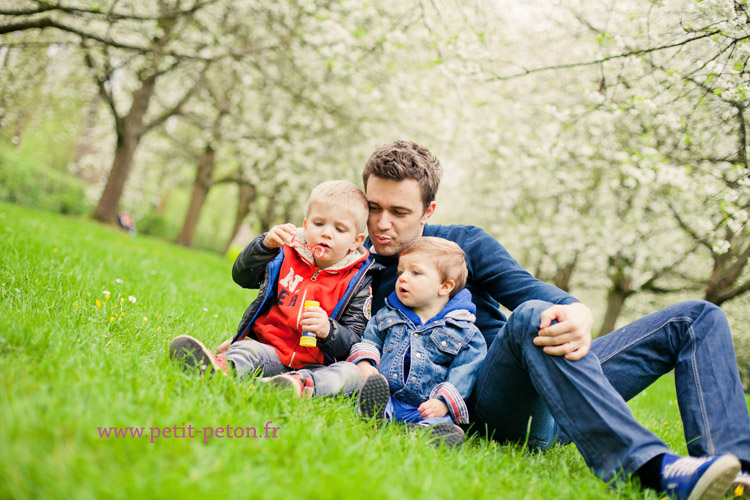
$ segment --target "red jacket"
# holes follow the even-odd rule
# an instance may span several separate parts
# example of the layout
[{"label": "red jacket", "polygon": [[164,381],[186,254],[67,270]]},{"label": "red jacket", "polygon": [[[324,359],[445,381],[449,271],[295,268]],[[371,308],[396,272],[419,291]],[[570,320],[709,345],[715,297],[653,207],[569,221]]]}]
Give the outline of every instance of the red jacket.
[{"label": "red jacket", "polygon": [[311,364],[326,364],[326,359],[319,347],[303,347],[299,345],[301,330],[299,325],[306,300],[314,300],[319,302],[322,309],[330,316],[345,293],[351,281],[368,257],[368,252],[362,247],[350,253],[335,265],[325,269],[316,268],[311,252],[305,248],[289,247],[285,246],[282,250],[284,254],[276,285],[274,301],[268,309],[254,321],[252,329],[258,341],[274,347],[283,364],[293,369],[299,369]]}]

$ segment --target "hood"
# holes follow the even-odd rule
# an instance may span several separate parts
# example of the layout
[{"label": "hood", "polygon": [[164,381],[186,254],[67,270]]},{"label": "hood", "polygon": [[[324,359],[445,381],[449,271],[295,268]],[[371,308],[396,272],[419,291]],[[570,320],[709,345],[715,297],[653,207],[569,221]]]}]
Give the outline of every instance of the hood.
[{"label": "hood", "polygon": [[[450,300],[438,314],[426,322],[425,325],[445,319],[450,319],[473,322],[475,321],[476,307],[471,298],[471,294],[468,289],[464,288]],[[386,300],[387,304],[391,307],[400,311],[405,315],[417,326],[423,324],[418,315],[410,308],[404,305],[400,300],[395,289]]]}]

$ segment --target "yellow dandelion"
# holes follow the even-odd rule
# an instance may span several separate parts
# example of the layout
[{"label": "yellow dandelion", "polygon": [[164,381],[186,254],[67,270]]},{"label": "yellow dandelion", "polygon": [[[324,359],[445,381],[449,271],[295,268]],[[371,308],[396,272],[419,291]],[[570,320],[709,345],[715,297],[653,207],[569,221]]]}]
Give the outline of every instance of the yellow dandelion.
[{"label": "yellow dandelion", "polygon": [[75,301],[74,306],[77,310],[79,308],[79,304],[80,303],[76,302]]},{"label": "yellow dandelion", "polygon": [[161,330],[161,327],[159,326],[155,329],[157,330]]},{"label": "yellow dandelion", "polygon": [[102,302],[98,299],[96,299],[95,305],[97,308],[101,308]]},{"label": "yellow dandelion", "polygon": [[109,320],[110,322],[114,322],[115,321],[115,317],[110,317]]},{"label": "yellow dandelion", "polygon": [[665,424],[665,426],[669,424],[669,423],[666,419],[663,423],[664,426]]},{"label": "yellow dandelion", "polygon": [[126,298],[122,297],[120,299],[120,303],[124,303],[125,299]]},{"label": "yellow dandelion", "polygon": [[120,314],[121,317],[124,317],[125,315],[124,311],[123,313],[122,311]]},{"label": "yellow dandelion", "polygon": [[143,317],[143,322],[147,322],[148,320],[148,318],[147,317]]}]

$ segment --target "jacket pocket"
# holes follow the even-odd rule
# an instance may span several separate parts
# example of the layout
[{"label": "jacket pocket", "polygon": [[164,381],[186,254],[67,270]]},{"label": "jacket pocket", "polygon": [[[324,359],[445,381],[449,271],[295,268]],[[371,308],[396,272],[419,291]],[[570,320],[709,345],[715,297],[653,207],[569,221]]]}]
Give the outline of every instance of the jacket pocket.
[{"label": "jacket pocket", "polygon": [[430,333],[430,355],[433,361],[438,364],[449,364],[462,348],[463,344],[461,337],[447,329],[439,328]]}]

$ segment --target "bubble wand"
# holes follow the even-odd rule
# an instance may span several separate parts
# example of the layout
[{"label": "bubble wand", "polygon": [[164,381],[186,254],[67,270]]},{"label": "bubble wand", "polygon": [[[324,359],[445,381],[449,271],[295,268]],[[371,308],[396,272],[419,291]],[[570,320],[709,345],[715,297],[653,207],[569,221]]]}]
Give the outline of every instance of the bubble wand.
[{"label": "bubble wand", "polygon": [[325,254],[326,248],[320,245],[314,247],[310,244],[303,243],[297,239],[296,235],[292,235],[289,245],[292,246],[297,245],[307,249],[312,252],[315,257],[320,258]]}]

